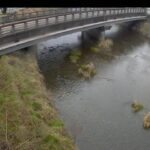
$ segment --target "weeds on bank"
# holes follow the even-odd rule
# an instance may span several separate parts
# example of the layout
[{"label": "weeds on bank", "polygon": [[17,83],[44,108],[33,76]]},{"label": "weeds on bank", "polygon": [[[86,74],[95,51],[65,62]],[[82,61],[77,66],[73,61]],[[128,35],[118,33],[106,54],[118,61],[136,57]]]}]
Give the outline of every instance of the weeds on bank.
[{"label": "weeds on bank", "polygon": [[75,145],[74,147],[73,142],[69,137],[64,128],[63,122],[59,119],[56,111],[51,104],[49,104],[50,99],[48,98],[44,83],[43,84],[43,79],[38,70],[38,65],[37,67],[36,59],[31,57],[27,55],[24,59],[19,58],[19,56],[15,56],[11,55],[12,56],[2,56],[0,59],[0,149],[6,149],[10,150],[10,149],[14,150],[21,149],[27,150],[31,149],[38,150],[49,150],[47,149],[60,150],[64,149],[67,150],[75,150]]}]

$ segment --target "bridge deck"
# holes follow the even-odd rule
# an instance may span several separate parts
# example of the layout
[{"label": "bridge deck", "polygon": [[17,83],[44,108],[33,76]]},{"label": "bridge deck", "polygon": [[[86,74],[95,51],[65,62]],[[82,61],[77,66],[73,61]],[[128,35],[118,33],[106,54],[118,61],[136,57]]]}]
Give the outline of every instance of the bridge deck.
[{"label": "bridge deck", "polygon": [[115,23],[120,23],[129,21],[140,20],[146,19],[146,9],[142,8],[106,8],[108,9],[100,8],[92,8],[89,10],[79,8],[75,10],[67,9],[62,9],[63,11],[62,13],[58,12],[54,14],[42,16],[39,17],[22,19],[11,22],[6,21],[4,24],[0,24],[0,55],[8,53],[28,46],[35,44],[40,41],[49,39],[50,38],[62,35],[79,31],[82,31],[107,25]]}]

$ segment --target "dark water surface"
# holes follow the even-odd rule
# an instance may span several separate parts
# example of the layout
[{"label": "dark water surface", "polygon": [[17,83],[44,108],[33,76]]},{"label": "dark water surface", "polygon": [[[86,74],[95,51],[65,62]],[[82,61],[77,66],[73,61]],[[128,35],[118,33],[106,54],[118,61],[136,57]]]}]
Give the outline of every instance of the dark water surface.
[{"label": "dark water surface", "polygon": [[[127,29],[120,28],[117,26],[113,26],[111,30],[106,32],[106,36],[111,38],[114,42],[113,51],[114,59],[103,59],[100,55],[91,53],[88,48],[83,48],[84,45],[88,44],[90,39],[85,40],[80,38],[81,33],[72,34],[55,39],[39,44],[38,49],[39,65],[45,77],[47,87],[52,93],[57,107],[68,129],[74,138],[80,150],[150,150],[150,130],[143,130],[143,117],[150,109],[150,48],[149,41],[134,31]],[[91,80],[87,81],[80,78],[77,73],[77,67],[69,61],[68,54],[75,48],[81,48],[83,53],[80,63],[92,62],[95,64],[97,73]],[[145,107],[144,110],[136,114],[131,111],[131,104],[133,100],[138,100],[142,102]]]}]

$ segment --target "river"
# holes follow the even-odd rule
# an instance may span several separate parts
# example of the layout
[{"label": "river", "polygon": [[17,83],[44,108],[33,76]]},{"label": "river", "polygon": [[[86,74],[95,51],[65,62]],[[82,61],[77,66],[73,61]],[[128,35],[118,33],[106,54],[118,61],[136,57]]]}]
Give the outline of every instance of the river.
[{"label": "river", "polygon": [[[122,26],[112,26],[111,30],[106,31],[105,36],[112,39],[114,43],[112,51],[114,56],[113,59],[103,59],[101,55],[95,54],[89,51],[88,48],[83,48],[83,46],[91,42],[91,39],[81,40],[81,33],[79,32],[54,39],[38,44],[38,58],[39,66],[45,78],[47,89],[51,92],[55,102],[55,104],[61,116],[65,123],[66,127],[73,137],[80,150],[150,150],[150,132],[143,129],[143,119],[145,114],[150,111],[150,44],[148,40],[140,34],[135,31],[129,29]],[[68,55],[74,48],[79,48],[83,53],[80,63],[92,62],[95,64],[97,73],[94,77],[87,81],[78,76],[76,66],[68,60]],[[144,110],[137,113],[134,113],[131,108],[131,103],[135,100],[140,101],[144,106]]]}]

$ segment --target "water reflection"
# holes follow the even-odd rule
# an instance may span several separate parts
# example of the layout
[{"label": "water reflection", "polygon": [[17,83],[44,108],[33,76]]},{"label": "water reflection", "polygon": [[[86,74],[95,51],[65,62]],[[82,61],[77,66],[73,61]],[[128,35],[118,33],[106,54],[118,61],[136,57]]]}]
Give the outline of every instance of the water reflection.
[{"label": "water reflection", "polygon": [[[83,47],[83,43],[87,43],[89,47],[93,45],[93,40],[92,43],[89,42],[90,38],[81,39],[81,33],[74,33],[76,34],[68,35],[42,43],[39,47],[39,65],[41,69],[44,74],[48,88],[53,88],[57,87],[57,81],[60,80],[60,82],[64,79],[79,80],[81,79],[77,77],[77,72],[75,64],[71,64],[69,58],[68,60],[68,56],[73,49],[78,48],[82,51],[83,55],[82,58],[81,63],[87,63],[91,61],[95,61],[93,62],[98,65],[104,65],[99,63],[101,60],[101,56],[97,55],[91,53],[88,47]],[[131,33],[131,31],[126,30],[121,28],[121,29],[117,26],[113,26],[111,31],[106,31],[105,36],[109,38],[113,39],[114,44],[113,48],[113,52],[115,56],[130,52],[144,42],[145,39],[136,33]],[[96,40],[95,43],[97,42]]]}]

